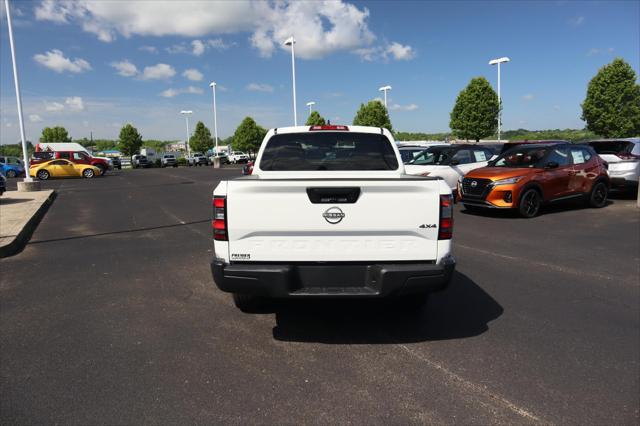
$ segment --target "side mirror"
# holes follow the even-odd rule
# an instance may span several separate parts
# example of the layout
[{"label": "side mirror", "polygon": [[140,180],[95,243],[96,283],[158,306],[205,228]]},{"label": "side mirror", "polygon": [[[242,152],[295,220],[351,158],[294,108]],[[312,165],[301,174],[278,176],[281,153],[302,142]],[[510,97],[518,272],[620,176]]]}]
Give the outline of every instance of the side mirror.
[{"label": "side mirror", "polygon": [[556,162],[552,161],[547,163],[546,162],[545,169],[552,169],[560,167],[558,166],[560,165]]},{"label": "side mirror", "polygon": [[455,166],[460,164],[460,161],[458,160],[451,160],[450,165]]},{"label": "side mirror", "polygon": [[494,167],[496,163],[496,161],[495,161],[491,160],[493,161],[488,161],[488,166],[490,167]]}]

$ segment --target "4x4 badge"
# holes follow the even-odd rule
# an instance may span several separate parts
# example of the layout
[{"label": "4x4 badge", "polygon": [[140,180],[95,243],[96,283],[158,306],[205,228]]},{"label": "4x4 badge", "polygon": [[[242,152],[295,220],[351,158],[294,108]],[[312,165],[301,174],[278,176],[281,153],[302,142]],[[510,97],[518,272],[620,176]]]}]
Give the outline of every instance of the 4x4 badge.
[{"label": "4x4 badge", "polygon": [[332,224],[336,224],[342,221],[342,220],[345,216],[345,214],[340,208],[336,207],[332,207],[328,209],[322,214],[322,215],[328,223]]}]

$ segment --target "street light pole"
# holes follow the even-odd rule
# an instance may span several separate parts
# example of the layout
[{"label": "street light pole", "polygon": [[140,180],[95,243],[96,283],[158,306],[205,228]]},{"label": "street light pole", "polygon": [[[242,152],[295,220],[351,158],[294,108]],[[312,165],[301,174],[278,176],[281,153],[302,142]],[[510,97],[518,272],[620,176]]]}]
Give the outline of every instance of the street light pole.
[{"label": "street light pole", "polygon": [[24,182],[32,182],[33,180],[30,174],[30,167],[26,143],[26,139],[24,125],[19,79],[16,62],[15,47],[13,36],[11,16],[9,1],[5,0],[5,7],[7,18],[9,37],[13,69],[17,106],[20,132],[24,166],[25,170],[25,175]]},{"label": "street light pole", "polygon": [[295,62],[295,50],[294,48],[295,40],[293,36],[292,36],[284,42],[284,45],[291,46],[292,64],[292,74],[293,96],[293,104],[294,122],[294,126],[297,126],[297,117],[296,94],[296,85]]},{"label": "street light pole", "polygon": [[309,101],[311,102],[307,102],[306,104],[309,108],[309,115],[311,115],[312,111],[312,107],[317,103],[313,101]]},{"label": "street light pole", "polygon": [[189,123],[189,115],[193,113],[192,112],[191,110],[182,110],[181,113],[185,116],[186,122],[186,130],[187,132],[186,141],[187,157],[190,157],[190,147],[189,140],[190,136]]},{"label": "street light pole", "polygon": [[391,90],[392,88],[392,87],[388,85],[380,88],[378,90],[384,92],[384,105],[386,109],[387,107],[387,91]]},{"label": "street light pole", "polygon": [[510,58],[506,57],[502,57],[489,61],[489,65],[496,65],[497,63],[498,69],[498,93],[499,105],[498,128],[498,142],[502,141],[501,140],[501,135],[502,113],[501,87],[501,63],[505,63],[510,61]]},{"label": "street light pole", "polygon": [[218,154],[218,142],[217,121],[216,100],[216,83],[211,81],[210,86],[211,88],[212,86],[213,98],[213,105],[214,125],[214,129],[215,147],[215,151],[216,157]]}]

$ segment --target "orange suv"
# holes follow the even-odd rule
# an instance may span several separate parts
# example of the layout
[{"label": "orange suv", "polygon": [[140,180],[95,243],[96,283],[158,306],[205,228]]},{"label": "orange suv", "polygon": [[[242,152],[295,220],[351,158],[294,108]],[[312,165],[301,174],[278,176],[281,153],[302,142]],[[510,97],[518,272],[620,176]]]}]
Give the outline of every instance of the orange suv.
[{"label": "orange suv", "polygon": [[479,210],[483,208],[517,209],[522,216],[529,218],[536,216],[543,204],[581,197],[592,207],[603,207],[606,203],[609,187],[609,177],[606,164],[591,147],[583,145],[572,145],[567,143],[524,144],[508,150],[489,163],[487,167],[471,170],[458,184],[458,197],[468,210]]}]

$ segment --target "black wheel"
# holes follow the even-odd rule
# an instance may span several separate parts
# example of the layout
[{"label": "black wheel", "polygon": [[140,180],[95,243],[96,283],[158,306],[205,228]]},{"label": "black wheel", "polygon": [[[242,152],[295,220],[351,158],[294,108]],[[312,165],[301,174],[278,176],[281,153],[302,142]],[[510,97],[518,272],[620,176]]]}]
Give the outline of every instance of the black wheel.
[{"label": "black wheel", "polygon": [[604,182],[600,181],[600,182],[595,183],[589,195],[588,203],[590,207],[597,208],[601,208],[605,206],[607,201],[608,193],[608,187]]},{"label": "black wheel", "polygon": [[[103,165],[99,164],[95,166],[100,170],[100,175],[104,175],[106,171],[105,167]],[[93,177],[92,175],[91,177]],[[93,171],[92,172],[93,174]],[[84,172],[83,173],[84,175]]]},{"label": "black wheel", "polygon": [[37,178],[40,180],[45,180],[49,179],[50,175],[50,173],[46,170],[42,169],[37,172]]},{"label": "black wheel", "polygon": [[9,178],[15,178],[17,175],[16,171],[12,170],[8,170],[6,173],[6,177]]},{"label": "black wheel", "polygon": [[94,177],[95,175],[93,169],[88,168],[83,170],[82,175],[85,178],[89,179]]},{"label": "black wheel", "polygon": [[518,208],[520,215],[526,218],[532,218],[536,216],[539,212],[542,203],[542,199],[540,194],[537,190],[533,189],[528,189],[522,194]]},{"label": "black wheel", "polygon": [[176,164],[174,164],[173,167],[176,168],[179,166]]},{"label": "black wheel", "polygon": [[235,306],[243,312],[248,313],[255,313],[260,311],[264,307],[265,303],[265,299],[257,296],[245,294],[233,293],[233,299]]}]

